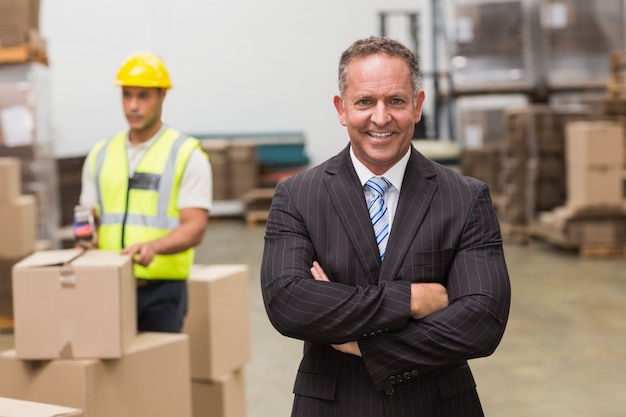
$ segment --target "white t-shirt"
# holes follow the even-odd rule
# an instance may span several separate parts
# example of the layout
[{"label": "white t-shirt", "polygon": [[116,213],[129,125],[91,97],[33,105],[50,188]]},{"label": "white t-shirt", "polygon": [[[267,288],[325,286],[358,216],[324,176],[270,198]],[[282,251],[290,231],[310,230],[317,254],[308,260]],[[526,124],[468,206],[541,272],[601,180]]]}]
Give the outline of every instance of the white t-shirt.
[{"label": "white t-shirt", "polygon": [[[196,149],[192,152],[182,177],[178,195],[178,208],[200,208],[210,211],[212,204],[212,173],[210,163],[200,150]],[[98,203],[98,197],[96,181],[88,162],[88,156],[82,170],[82,186],[79,204],[88,208],[95,208]],[[138,164],[148,148],[160,135],[167,126],[163,126],[152,138],[147,141],[136,145],[131,144],[127,135],[126,141],[129,175],[132,176]]]}]

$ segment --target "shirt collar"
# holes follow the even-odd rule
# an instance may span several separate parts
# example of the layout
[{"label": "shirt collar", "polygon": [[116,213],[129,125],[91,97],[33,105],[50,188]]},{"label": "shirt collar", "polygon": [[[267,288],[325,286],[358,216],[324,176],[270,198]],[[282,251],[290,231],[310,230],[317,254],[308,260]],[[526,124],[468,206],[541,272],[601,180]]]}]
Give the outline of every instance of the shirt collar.
[{"label": "shirt collar", "polygon": [[[406,153],[399,161],[386,171],[383,175],[398,191],[400,191],[404,175],[409,158],[410,156],[411,148],[410,146]],[[372,177],[377,175],[373,174],[361,161],[360,162],[354,153],[352,146],[350,146],[350,156],[354,167],[362,186]]]},{"label": "shirt collar", "polygon": [[163,132],[167,127],[163,122],[162,126],[151,138],[144,142],[135,145],[130,142],[129,133],[130,132],[127,132],[126,139],[127,146],[131,148],[138,149],[147,149],[150,145],[156,141],[156,140]]}]

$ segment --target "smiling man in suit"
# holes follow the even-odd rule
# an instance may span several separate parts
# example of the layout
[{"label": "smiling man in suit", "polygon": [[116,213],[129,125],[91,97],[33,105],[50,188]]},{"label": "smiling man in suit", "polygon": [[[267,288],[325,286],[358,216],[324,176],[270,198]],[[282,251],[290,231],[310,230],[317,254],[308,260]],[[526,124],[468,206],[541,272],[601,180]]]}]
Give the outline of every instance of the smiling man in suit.
[{"label": "smiling man in suit", "polygon": [[339,94],[333,100],[341,124],[346,127],[351,142],[342,152],[323,163],[278,184],[268,218],[261,274],[262,292],[269,320],[282,335],[304,340],[304,354],[295,380],[292,416],[303,417],[459,416],[483,416],[482,409],[467,360],[492,354],[503,336],[510,308],[510,285],[499,226],[487,186],[478,180],[461,175],[424,157],[411,144],[414,126],[420,119],[424,99],[416,55],[398,42],[381,36],[358,40],[342,54],[339,67]]}]

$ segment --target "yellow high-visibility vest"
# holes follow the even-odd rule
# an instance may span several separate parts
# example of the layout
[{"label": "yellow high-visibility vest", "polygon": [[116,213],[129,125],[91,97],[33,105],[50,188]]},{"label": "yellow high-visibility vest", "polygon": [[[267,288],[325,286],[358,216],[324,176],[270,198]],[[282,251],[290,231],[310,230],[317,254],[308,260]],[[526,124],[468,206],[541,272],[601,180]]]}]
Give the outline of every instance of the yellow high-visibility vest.
[{"label": "yellow high-visibility vest", "polygon": [[[105,250],[120,250],[131,245],[157,239],[167,235],[180,224],[179,210],[177,204],[179,189],[184,170],[192,153],[196,148],[202,149],[197,139],[187,136],[168,127],[162,133],[149,147],[138,164],[133,176],[129,177],[126,143],[127,131],[120,132],[112,139],[99,142],[90,154],[90,161],[98,192],[98,201],[97,214],[99,219],[98,238],[98,248]],[[194,248],[179,253],[168,255],[157,255],[148,267],[134,264],[134,273],[136,278],[149,279],[187,279],[194,259]]]}]

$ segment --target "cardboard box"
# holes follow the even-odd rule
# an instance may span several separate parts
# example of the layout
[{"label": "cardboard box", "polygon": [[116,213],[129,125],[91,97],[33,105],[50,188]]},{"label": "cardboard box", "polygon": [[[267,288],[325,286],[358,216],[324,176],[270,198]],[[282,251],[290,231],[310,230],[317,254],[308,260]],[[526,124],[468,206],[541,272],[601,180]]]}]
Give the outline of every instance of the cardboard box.
[{"label": "cardboard box", "polygon": [[54,405],[35,402],[17,400],[8,398],[0,398],[0,416],[3,417],[80,417],[84,416],[81,410]]},{"label": "cardboard box", "polygon": [[601,121],[574,121],[566,124],[566,160],[568,164],[585,165],[623,165],[625,160],[624,155],[624,140],[625,134],[623,125],[617,122]]},{"label": "cardboard box", "polygon": [[0,229],[2,232],[0,235],[0,258],[9,258],[24,257],[34,252],[37,238],[37,203],[34,195],[21,195],[11,202],[0,202]]},{"label": "cardboard box", "polygon": [[8,350],[0,353],[0,396],[54,404],[82,409],[85,417],[173,417],[191,417],[191,388],[189,366],[188,336],[180,334],[146,332],[138,334],[123,357],[115,360],[79,359],[60,359],[48,361],[25,361],[17,359],[16,350]]},{"label": "cardboard box", "polygon": [[246,417],[246,402],[244,370],[239,369],[231,373],[222,376],[214,381],[210,381],[192,380],[191,390],[192,394],[192,408],[194,417],[202,417],[206,416],[217,417]]},{"label": "cardboard box", "polygon": [[618,165],[596,166],[591,168],[581,165],[569,165],[567,169],[567,206],[573,207],[590,206],[620,206],[624,204],[623,177],[622,165]]},{"label": "cardboard box", "polygon": [[136,302],[136,284],[133,274],[131,257],[112,251],[68,249],[52,251],[39,251],[16,264],[13,269],[13,293],[15,324],[15,346],[18,359],[91,358],[119,358],[124,354],[137,333]]},{"label": "cardboard box", "polygon": [[21,193],[21,166],[20,159],[12,157],[0,157],[0,204],[14,201]]},{"label": "cardboard box", "polygon": [[0,0],[0,47],[9,47],[18,45],[24,43],[28,40],[28,32],[31,22],[31,6],[30,1],[18,0]]},{"label": "cardboard box", "polygon": [[192,377],[196,379],[209,380],[216,379],[245,365],[251,359],[251,335],[248,281],[249,277],[249,269],[247,265],[193,265],[189,281],[189,309],[183,330],[189,337],[190,347]]}]

